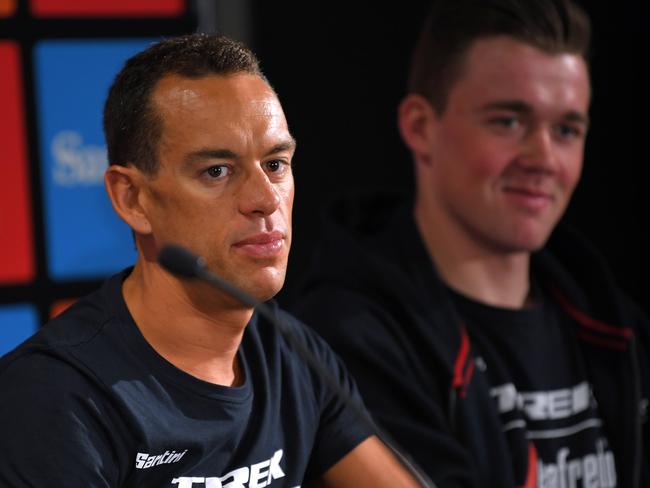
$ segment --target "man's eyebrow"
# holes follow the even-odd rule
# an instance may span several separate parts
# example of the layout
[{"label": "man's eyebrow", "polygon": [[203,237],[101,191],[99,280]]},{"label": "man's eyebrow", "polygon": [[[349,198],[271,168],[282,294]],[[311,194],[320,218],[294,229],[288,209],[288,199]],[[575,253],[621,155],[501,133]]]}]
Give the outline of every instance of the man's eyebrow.
[{"label": "man's eyebrow", "polygon": [[213,149],[205,148],[190,152],[184,159],[186,164],[189,165],[202,161],[209,159],[235,159],[239,156],[236,153],[228,149]]},{"label": "man's eyebrow", "polygon": [[[190,166],[206,160],[215,159],[237,159],[241,156],[229,149],[214,148],[204,148],[188,153],[184,159],[185,165]],[[296,145],[295,139],[291,138],[273,146],[264,156],[267,156],[281,152],[295,149]]]},{"label": "man's eyebrow", "polygon": [[578,112],[574,111],[570,111],[565,114],[565,120],[572,122],[575,122],[589,126],[590,121],[588,115]]},{"label": "man's eyebrow", "polygon": [[292,138],[285,141],[279,143],[275,145],[268,151],[267,150],[266,156],[274,154],[285,151],[294,150],[296,146],[296,141]]},{"label": "man's eyebrow", "polygon": [[[500,101],[490,102],[482,106],[479,111],[484,112],[494,110],[505,110],[523,114],[530,114],[533,110],[532,106],[524,102],[516,100],[504,100]],[[580,112],[571,110],[565,113],[563,117],[565,121],[581,123],[585,125],[589,125],[589,116]]]},{"label": "man's eyebrow", "polygon": [[521,113],[528,113],[533,111],[532,107],[528,104],[524,102],[517,100],[501,100],[487,103],[480,107],[479,111],[502,110],[506,110]]}]

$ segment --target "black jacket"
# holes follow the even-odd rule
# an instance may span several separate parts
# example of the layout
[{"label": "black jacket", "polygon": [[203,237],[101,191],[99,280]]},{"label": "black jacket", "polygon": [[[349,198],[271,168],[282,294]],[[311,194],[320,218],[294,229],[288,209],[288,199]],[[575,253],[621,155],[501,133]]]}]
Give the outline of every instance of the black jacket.
[{"label": "black jacket", "polygon": [[[342,202],[333,207],[314,260],[315,266],[306,276],[293,311],[323,336],[343,358],[357,381],[367,404],[376,419],[434,480],[439,486],[516,487],[513,462],[485,376],[476,369],[469,339],[422,242],[413,219],[411,205],[399,205],[390,197],[365,197],[352,203]],[[615,283],[603,260],[573,230],[557,228],[545,249],[532,257],[533,272],[577,324],[575,331],[610,444],[616,456],[619,487],[650,487],[648,443],[650,439],[645,417],[649,387],[648,376],[649,324],[639,308],[628,300]]]}]

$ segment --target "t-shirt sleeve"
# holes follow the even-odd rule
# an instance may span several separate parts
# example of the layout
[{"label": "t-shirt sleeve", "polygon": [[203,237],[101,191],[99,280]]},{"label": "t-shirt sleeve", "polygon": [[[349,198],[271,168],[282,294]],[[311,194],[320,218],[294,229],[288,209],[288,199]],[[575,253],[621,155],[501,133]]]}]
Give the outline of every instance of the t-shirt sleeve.
[{"label": "t-shirt sleeve", "polygon": [[294,335],[308,350],[318,364],[311,364],[309,369],[319,418],[319,423],[314,444],[306,474],[306,480],[318,478],[364,440],[376,433],[355,383],[341,360],[332,350],[327,343],[313,331],[294,319],[292,326]]},{"label": "t-shirt sleeve", "polygon": [[39,353],[21,356],[2,366],[0,370],[0,450],[0,486],[61,487],[81,486],[88,487],[114,487],[119,485],[117,465],[107,432],[106,416],[101,405],[101,393],[80,373],[68,364],[54,357]]}]

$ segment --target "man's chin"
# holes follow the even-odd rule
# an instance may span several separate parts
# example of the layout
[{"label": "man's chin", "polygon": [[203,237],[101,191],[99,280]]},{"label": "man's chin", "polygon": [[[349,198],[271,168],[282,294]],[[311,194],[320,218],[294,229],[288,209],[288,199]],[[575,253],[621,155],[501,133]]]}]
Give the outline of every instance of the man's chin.
[{"label": "man's chin", "polygon": [[501,237],[490,241],[485,241],[489,249],[491,249],[494,253],[506,255],[525,254],[530,254],[541,250],[545,245],[549,237],[547,234],[539,235],[532,235],[519,235],[508,238]]},{"label": "man's chin", "polygon": [[534,225],[527,223],[529,225],[521,225],[512,229],[513,231],[510,236],[509,243],[504,242],[504,244],[509,245],[514,252],[522,252],[531,253],[541,250],[546,244],[552,231],[553,227],[546,222],[535,222]]},{"label": "man's chin", "polygon": [[527,240],[521,240],[515,243],[511,247],[511,252],[518,253],[526,253],[530,254],[541,250],[545,246],[548,239],[548,235],[543,237],[526,239]]},{"label": "man's chin", "polygon": [[271,272],[265,270],[258,275],[254,274],[246,276],[241,276],[230,282],[236,287],[240,289],[259,302],[264,302],[274,297],[281,290],[285,280],[285,273],[277,271]]},{"label": "man's chin", "polygon": [[261,285],[256,286],[251,294],[256,300],[260,302],[264,302],[273,298],[279,293],[283,286],[284,282],[284,277],[281,281],[267,284]]}]

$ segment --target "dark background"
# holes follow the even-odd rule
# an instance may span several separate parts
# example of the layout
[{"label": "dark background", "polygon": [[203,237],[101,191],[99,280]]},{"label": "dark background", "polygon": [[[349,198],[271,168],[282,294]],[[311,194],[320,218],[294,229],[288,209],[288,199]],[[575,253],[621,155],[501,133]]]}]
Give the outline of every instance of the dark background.
[{"label": "dark background", "polygon": [[[285,289],[277,296],[283,305],[296,298],[295,290],[318,238],[320,213],[329,200],[340,194],[378,189],[411,191],[413,172],[409,154],[400,141],[396,126],[396,108],[404,92],[409,55],[429,2],[422,0],[403,0],[399,3],[333,0],[326,2],[250,0],[187,0],[188,10],[177,18],[158,19],[128,18],[71,18],[41,19],[31,16],[25,1],[19,1],[15,17],[0,20],[0,39],[13,39],[21,45],[27,121],[28,151],[32,197],[36,275],[31,283],[0,285],[0,303],[35,302],[43,323],[49,316],[51,304],[57,300],[78,297],[98,287],[102,279],[56,283],[47,275],[38,156],[38,142],[33,91],[32,45],[41,38],[85,38],[162,37],[199,30],[217,30],[249,43],[262,60],[262,67],[279,94],[298,145],[295,161],[296,197],[294,212],[294,241]],[[645,278],[649,273],[648,193],[646,189],[648,125],[646,121],[648,76],[643,74],[648,57],[647,30],[641,30],[648,18],[642,14],[641,0],[622,0],[611,2],[582,1],[594,24],[592,72],[593,89],[592,124],[587,143],[583,178],[565,218],[589,237],[609,261],[621,285],[650,313],[650,289]]]},{"label": "dark background", "polygon": [[[262,67],[280,96],[292,131],[299,143],[295,158],[296,198],[294,209],[294,242],[286,286],[279,296],[281,303],[295,299],[295,289],[318,235],[319,213],[328,200],[338,194],[373,189],[396,189],[411,191],[413,174],[410,156],[400,141],[396,126],[396,108],[404,91],[409,54],[429,3],[421,0],[394,2],[345,2],[337,0],[315,5],[310,2],[254,2],[253,47],[262,61]],[[620,284],[650,313],[650,290],[645,279],[649,271],[648,194],[645,177],[648,167],[646,124],[648,76],[644,75],[648,44],[647,35],[642,30],[641,0],[622,0],[617,2],[580,2],[593,20],[593,31],[591,128],[587,141],[583,176],[565,218],[589,237],[609,261]]]}]

